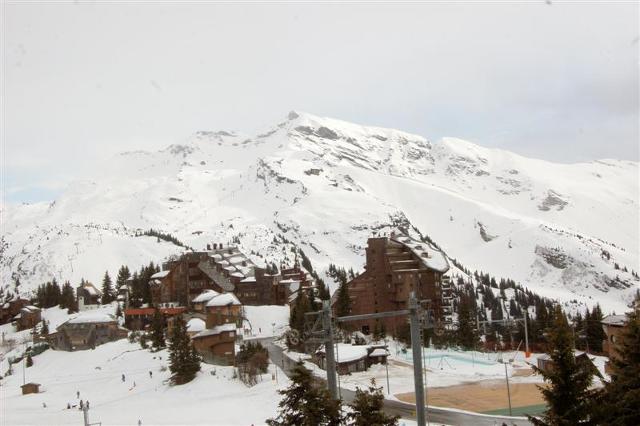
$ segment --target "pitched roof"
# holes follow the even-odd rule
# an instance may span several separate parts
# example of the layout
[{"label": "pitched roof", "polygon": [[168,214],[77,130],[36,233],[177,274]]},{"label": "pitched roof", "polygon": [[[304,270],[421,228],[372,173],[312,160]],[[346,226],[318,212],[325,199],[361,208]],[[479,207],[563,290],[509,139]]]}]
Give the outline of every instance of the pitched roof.
[{"label": "pitched roof", "polygon": [[198,332],[202,331],[206,329],[206,326],[205,321],[199,318],[193,318],[188,321],[188,322],[186,326],[188,332]]},{"label": "pitched roof", "polygon": [[200,303],[207,302],[213,298],[219,295],[220,293],[210,289],[204,291],[197,296],[191,301],[194,303]]},{"label": "pitched roof", "polygon": [[427,268],[443,273],[448,271],[450,267],[447,257],[438,249],[434,247],[429,243],[416,240],[405,234],[392,234],[390,239],[403,245],[409,249]]},{"label": "pitched roof", "polygon": [[109,314],[100,312],[89,312],[82,313],[74,318],[70,319],[66,323],[72,324],[93,323],[97,323],[114,322],[116,321],[115,317]]},{"label": "pitched roof", "polygon": [[236,325],[231,323],[226,323],[228,324],[219,325],[212,328],[201,331],[192,337],[193,339],[200,338],[208,336],[220,334],[224,332],[236,331]]},{"label": "pitched roof", "polygon": [[237,297],[232,293],[223,293],[213,298],[207,302],[206,307],[216,307],[234,305],[241,305],[241,303]]},{"label": "pitched roof", "polygon": [[161,279],[167,276],[172,271],[170,270],[165,270],[156,273],[151,276],[151,279]]},{"label": "pitched roof", "polygon": [[616,326],[624,326],[628,320],[626,315],[611,315],[604,317],[601,321],[602,324]]}]

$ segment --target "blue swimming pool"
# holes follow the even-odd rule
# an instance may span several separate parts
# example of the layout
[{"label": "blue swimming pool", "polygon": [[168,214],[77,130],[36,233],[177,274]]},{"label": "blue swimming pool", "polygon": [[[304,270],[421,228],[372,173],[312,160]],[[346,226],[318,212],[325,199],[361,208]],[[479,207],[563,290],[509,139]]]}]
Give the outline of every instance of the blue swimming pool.
[{"label": "blue swimming pool", "polygon": [[[484,359],[477,356],[473,357],[470,355],[465,355],[454,353],[437,353],[433,354],[426,354],[424,357],[426,366],[431,366],[439,364],[437,363],[457,362],[474,365],[480,365],[493,366],[497,364],[496,362],[485,358]],[[412,356],[410,352],[402,353],[399,355],[406,360],[412,362]]]}]

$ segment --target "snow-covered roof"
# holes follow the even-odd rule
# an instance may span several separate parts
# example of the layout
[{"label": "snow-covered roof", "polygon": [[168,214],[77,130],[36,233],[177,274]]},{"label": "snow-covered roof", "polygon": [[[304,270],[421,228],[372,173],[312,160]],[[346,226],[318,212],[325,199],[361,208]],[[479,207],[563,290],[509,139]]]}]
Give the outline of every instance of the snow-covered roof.
[{"label": "snow-covered roof", "polygon": [[212,328],[201,331],[191,338],[197,338],[220,334],[224,332],[236,331],[236,325],[232,323],[226,323],[228,324],[219,325]]},{"label": "snow-covered roof", "polygon": [[241,305],[241,303],[237,297],[232,293],[223,293],[213,298],[207,303],[206,307],[215,307],[233,305]]},{"label": "snow-covered roof", "polygon": [[382,348],[376,348],[378,349],[374,349],[369,355],[369,357],[370,357],[389,356],[390,355],[388,351],[386,349]]},{"label": "snow-covered roof", "polygon": [[89,283],[87,283],[82,286],[82,288],[85,290],[92,296],[98,296],[101,294],[100,293],[94,285]]},{"label": "snow-covered roof", "polygon": [[246,276],[251,275],[253,272],[253,266],[241,266],[243,267],[238,267],[238,270],[244,274]]},{"label": "snow-covered roof", "polygon": [[68,320],[67,323],[71,324],[94,323],[115,322],[115,317],[109,314],[100,312],[85,312],[72,319]]},{"label": "snow-covered roof", "polygon": [[205,321],[199,318],[193,318],[188,321],[188,322],[186,326],[188,332],[198,332],[202,331],[206,329],[206,325]]},{"label": "snow-covered roof", "polygon": [[235,277],[244,278],[244,274],[243,274],[240,272],[234,272],[230,274],[232,275],[231,276]]},{"label": "snow-covered roof", "polygon": [[250,276],[245,278],[244,279],[240,281],[242,282],[256,282],[256,280],[254,276]]},{"label": "snow-covered roof", "polygon": [[416,240],[404,234],[393,236],[390,238],[394,241],[402,244],[411,250],[421,261],[425,267],[444,273],[449,270],[450,266],[447,257],[439,250],[427,243]]},{"label": "snow-covered roof", "polygon": [[218,260],[222,260],[222,255],[215,253],[217,254],[214,254],[210,255],[210,257],[217,261]]},{"label": "snow-covered roof", "polygon": [[171,271],[169,270],[165,270],[156,273],[151,276],[151,279],[161,279],[167,276]]},{"label": "snow-covered roof", "polygon": [[195,303],[202,303],[206,302],[219,295],[221,294],[211,289],[209,289],[204,291],[193,299],[192,302]]},{"label": "snow-covered roof", "polygon": [[623,326],[626,324],[627,320],[627,316],[625,315],[611,315],[604,317],[601,321],[602,324],[616,326]]},{"label": "snow-covered roof", "polygon": [[[341,343],[338,343],[335,351],[334,352],[336,355],[336,362],[339,363],[351,362],[359,360],[367,357],[367,346],[361,345],[353,345]],[[317,352],[322,353],[326,352],[323,345]]]}]

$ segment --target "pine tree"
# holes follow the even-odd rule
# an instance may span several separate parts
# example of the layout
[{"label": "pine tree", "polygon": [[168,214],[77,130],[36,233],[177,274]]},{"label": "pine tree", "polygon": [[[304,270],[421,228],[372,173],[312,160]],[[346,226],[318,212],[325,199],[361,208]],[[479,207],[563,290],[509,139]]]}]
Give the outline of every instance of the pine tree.
[{"label": "pine tree", "polygon": [[26,358],[26,366],[27,368],[33,366],[33,360],[31,354],[29,353]]},{"label": "pine tree", "polygon": [[342,282],[338,289],[338,293],[336,303],[336,314],[338,317],[342,316],[346,316],[350,314],[351,308],[351,302],[350,300],[348,286],[346,282]]},{"label": "pine tree", "polygon": [[371,384],[366,391],[357,387],[355,397],[353,401],[349,406],[352,410],[346,416],[348,426],[369,426],[373,425],[380,426],[394,426],[398,424],[399,416],[390,416],[386,414],[383,409],[384,403],[384,396],[380,388],[375,386],[375,379],[371,379]]},{"label": "pine tree", "polygon": [[529,420],[536,425],[571,426],[583,423],[589,418],[590,399],[592,395],[588,388],[592,383],[594,371],[584,363],[577,361],[574,353],[572,331],[560,307],[555,307],[553,325],[549,334],[549,353],[552,363],[552,367],[546,370],[542,370],[534,366],[534,370],[542,375],[545,381],[549,383],[548,388],[539,387],[548,407],[541,419],[529,416]]},{"label": "pine tree", "polygon": [[76,309],[76,303],[74,289],[68,281],[63,284],[61,292],[60,303],[61,308],[70,310],[75,311]]},{"label": "pine tree", "polygon": [[165,347],[164,328],[165,322],[163,316],[158,308],[156,308],[154,314],[152,324],[151,339],[152,343],[152,347],[156,350],[158,350]]},{"label": "pine tree", "polygon": [[611,359],[612,374],[610,382],[605,384],[604,390],[598,396],[594,405],[594,419],[597,424],[616,426],[631,426],[640,425],[640,313],[635,312],[628,315],[627,322],[620,341],[618,357]]},{"label": "pine tree", "polygon": [[174,384],[181,384],[186,383],[192,380],[200,369],[200,363],[201,359],[192,344],[186,330],[186,325],[184,321],[181,317],[176,317],[170,341],[169,350],[170,371],[173,373],[172,380]]},{"label": "pine tree", "polygon": [[265,420],[268,426],[337,426],[342,424],[343,418],[340,402],[332,400],[326,388],[314,386],[311,372],[304,367],[300,360],[294,368],[291,378],[291,383],[289,387],[277,392],[284,397],[279,404],[279,412],[277,418]]},{"label": "pine tree", "polygon": [[478,338],[474,328],[475,322],[473,304],[472,298],[473,294],[469,294],[466,292],[460,293],[458,309],[458,341],[461,347],[468,350],[475,348]]},{"label": "pine tree", "polygon": [[121,288],[126,287],[126,282],[131,276],[129,269],[127,266],[124,265],[120,267],[116,280],[116,290],[120,290]]},{"label": "pine tree", "polygon": [[590,351],[598,353],[602,352],[602,343],[606,338],[601,322],[603,318],[602,310],[599,304],[596,304],[589,315],[585,319],[586,323],[585,325],[589,349]]},{"label": "pine tree", "polygon": [[291,310],[290,317],[290,327],[296,330],[300,333],[304,333],[305,317],[305,313],[311,311],[311,308],[309,304],[309,298],[304,295],[303,293],[299,292],[295,302],[294,308]]},{"label": "pine tree", "polygon": [[110,304],[114,299],[114,292],[111,278],[106,270],[103,280],[102,285],[102,296],[101,300],[102,304]]},{"label": "pine tree", "polygon": [[39,333],[43,336],[47,336],[49,333],[49,329],[47,321],[44,318],[42,321],[41,332]]}]

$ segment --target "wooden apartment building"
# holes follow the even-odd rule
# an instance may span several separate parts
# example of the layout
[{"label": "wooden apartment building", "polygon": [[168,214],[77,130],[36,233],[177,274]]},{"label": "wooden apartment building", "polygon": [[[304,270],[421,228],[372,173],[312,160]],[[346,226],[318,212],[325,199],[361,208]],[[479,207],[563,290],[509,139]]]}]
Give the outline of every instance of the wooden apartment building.
[{"label": "wooden apartment building", "polygon": [[309,274],[297,265],[292,268],[283,267],[281,273],[274,275],[267,273],[266,269],[258,267],[243,253],[235,246],[222,247],[222,245],[214,244],[212,249],[200,252],[186,253],[179,258],[163,264],[163,270],[153,275],[150,282],[152,305],[166,307],[184,306],[189,310],[200,310],[203,304],[196,299],[205,291],[213,291],[217,293],[234,293],[243,305],[252,305],[287,304],[298,289],[313,286],[313,281]]},{"label": "wooden apartment building", "polygon": [[[444,275],[449,269],[449,264],[445,255],[429,244],[415,240],[403,234],[392,234],[388,237],[377,237],[369,238],[366,250],[366,262],[365,271],[347,284],[351,303],[351,315],[383,312],[407,309],[410,292],[415,291],[419,300],[429,299],[436,318],[445,319],[451,315],[449,287],[449,278]],[[398,327],[407,322],[407,317],[392,317],[379,320],[389,334],[395,334]],[[372,333],[377,325],[374,319],[348,323],[351,329],[360,330],[366,334]],[[337,291],[331,301],[335,306]]]}]

